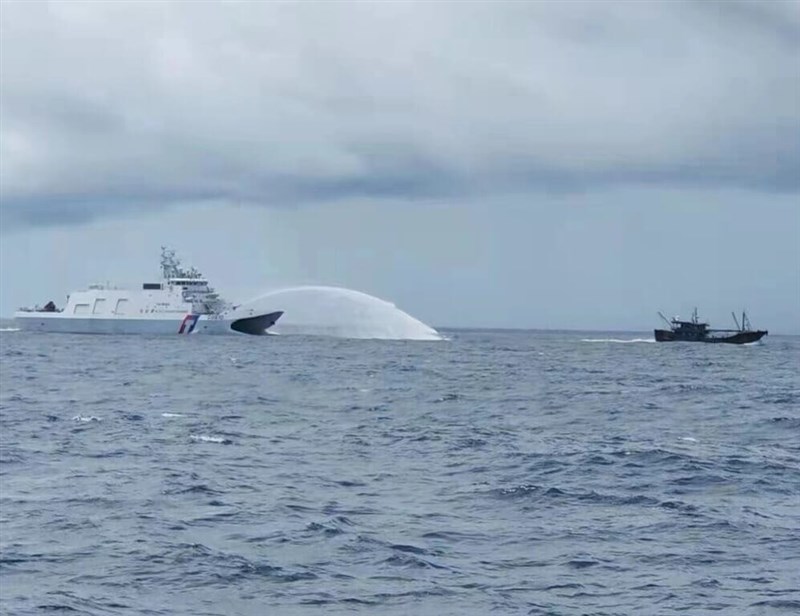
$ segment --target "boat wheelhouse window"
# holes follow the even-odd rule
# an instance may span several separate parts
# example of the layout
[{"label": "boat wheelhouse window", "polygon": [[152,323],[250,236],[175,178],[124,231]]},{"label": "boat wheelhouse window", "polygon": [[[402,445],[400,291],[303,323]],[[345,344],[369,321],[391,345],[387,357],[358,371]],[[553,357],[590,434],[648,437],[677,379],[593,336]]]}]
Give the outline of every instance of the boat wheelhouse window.
[{"label": "boat wheelhouse window", "polygon": [[162,289],[162,287],[161,283],[143,283],[143,290],[158,290]]},{"label": "boat wheelhouse window", "polygon": [[89,312],[90,305],[88,304],[75,304],[73,311],[74,314],[88,314]]}]

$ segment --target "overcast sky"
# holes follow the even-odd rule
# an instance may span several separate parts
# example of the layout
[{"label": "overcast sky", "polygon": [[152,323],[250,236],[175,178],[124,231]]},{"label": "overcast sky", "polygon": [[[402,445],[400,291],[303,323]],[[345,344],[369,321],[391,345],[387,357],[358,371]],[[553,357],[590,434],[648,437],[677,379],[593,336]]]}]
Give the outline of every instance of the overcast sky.
[{"label": "overcast sky", "polygon": [[800,334],[800,3],[743,1],[590,2],[173,2],[1,2],[0,7],[0,316],[9,317],[18,306],[55,300],[95,280],[137,283],[157,273],[159,245],[170,244],[235,300],[279,286],[308,283],[340,285],[382,297],[433,326],[647,329],[660,325],[655,311],[687,315],[695,305],[716,327],[731,324],[730,311],[747,308],[754,326]]}]

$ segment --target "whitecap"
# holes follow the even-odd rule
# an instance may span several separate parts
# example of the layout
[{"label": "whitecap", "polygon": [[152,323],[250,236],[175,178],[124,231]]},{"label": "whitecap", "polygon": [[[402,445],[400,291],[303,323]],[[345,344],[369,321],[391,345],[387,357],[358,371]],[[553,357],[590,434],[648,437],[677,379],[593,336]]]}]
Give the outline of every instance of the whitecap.
[{"label": "whitecap", "polygon": [[77,415],[72,418],[73,421],[88,422],[97,421],[101,421],[101,418],[96,416],[87,416]]},{"label": "whitecap", "polygon": [[232,442],[225,437],[212,435],[199,435],[191,434],[190,439],[196,442],[205,442],[223,444],[228,444]]}]

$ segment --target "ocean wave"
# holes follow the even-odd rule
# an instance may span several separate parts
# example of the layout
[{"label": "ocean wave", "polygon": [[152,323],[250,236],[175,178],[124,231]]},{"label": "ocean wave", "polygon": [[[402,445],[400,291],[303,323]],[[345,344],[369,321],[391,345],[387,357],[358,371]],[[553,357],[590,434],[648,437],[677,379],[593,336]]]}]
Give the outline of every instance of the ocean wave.
[{"label": "ocean wave", "polygon": [[[647,344],[644,333],[459,332],[451,343],[430,345],[288,336],[256,344],[242,337],[151,338],[5,335],[0,354],[0,479],[4,509],[2,575],[14,582],[15,592],[0,593],[0,614],[35,614],[47,611],[116,614],[259,614],[267,604],[277,613],[347,613],[482,614],[610,613],[691,612],[718,606],[726,613],[797,612],[792,556],[800,552],[795,501],[800,473],[796,369],[800,340],[787,337],[754,353],[732,353],[717,345],[671,346],[669,356],[615,344]],[[583,335],[599,344],[576,342]]]}]

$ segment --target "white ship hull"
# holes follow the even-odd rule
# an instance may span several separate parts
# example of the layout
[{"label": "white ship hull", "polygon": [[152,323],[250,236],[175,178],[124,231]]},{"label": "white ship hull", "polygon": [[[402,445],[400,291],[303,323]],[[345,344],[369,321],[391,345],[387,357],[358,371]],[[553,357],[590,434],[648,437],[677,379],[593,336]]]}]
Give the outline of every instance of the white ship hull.
[{"label": "white ship hull", "polygon": [[[18,312],[15,316],[15,322],[20,330],[54,333],[95,334],[132,334],[155,335],[197,334],[240,335],[266,334],[266,330],[275,323],[282,313],[278,312],[238,319],[211,317],[207,315],[191,315],[162,318],[134,318],[114,317],[110,318],[89,316],[82,318],[60,313]],[[252,327],[247,329],[249,323]]]},{"label": "white ship hull", "polygon": [[20,329],[28,331],[86,334],[143,334],[147,335],[204,334],[231,334],[264,335],[282,315],[282,311],[268,312],[258,311],[245,305],[234,306],[223,301],[196,269],[184,270],[172,251],[162,248],[162,279],[157,282],[145,282],[138,288],[121,288],[100,284],[90,285],[88,289],[76,291],[69,295],[65,306],[60,309],[51,301],[41,308],[24,308],[15,313],[15,320]]}]

